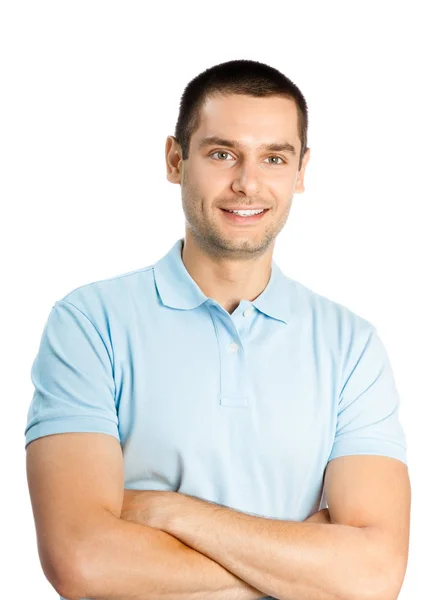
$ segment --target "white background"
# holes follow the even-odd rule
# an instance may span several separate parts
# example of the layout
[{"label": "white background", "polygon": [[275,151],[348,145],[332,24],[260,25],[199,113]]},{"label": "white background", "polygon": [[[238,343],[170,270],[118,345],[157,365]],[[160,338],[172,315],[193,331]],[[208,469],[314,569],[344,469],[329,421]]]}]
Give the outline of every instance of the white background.
[{"label": "white background", "polygon": [[439,50],[434,2],[336,2],[288,1],[266,2],[107,2],[78,1],[2,2],[0,12],[1,276],[1,367],[2,371],[1,506],[2,595],[9,598],[56,599],[57,595],[41,571],[25,471],[24,430],[33,388],[29,375],[46,319],[55,301],[80,285],[150,265],[163,256],[185,231],[179,186],[165,180],[165,138],[174,132],[179,100],[185,85],[201,71],[220,62],[241,58],[259,60],[278,68],[300,87],[308,103],[311,158],[305,177],[306,192],[294,197],[289,221],[277,239],[274,258],[286,274],[365,317],[376,326],[389,353],[401,399],[400,417],[406,433],[412,490],[411,554],[400,600],[436,597],[438,520],[434,508],[439,453],[437,448],[438,296],[438,120],[437,61]]}]

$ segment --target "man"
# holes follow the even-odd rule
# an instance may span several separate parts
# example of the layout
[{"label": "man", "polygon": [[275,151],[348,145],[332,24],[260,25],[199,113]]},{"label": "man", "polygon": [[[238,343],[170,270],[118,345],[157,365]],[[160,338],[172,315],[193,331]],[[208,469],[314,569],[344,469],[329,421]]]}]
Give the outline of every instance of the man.
[{"label": "man", "polygon": [[175,135],[166,139],[167,180],[180,185],[186,222],[185,235],[154,265],[75,289],[53,305],[31,373],[35,389],[26,427],[27,470],[42,569],[61,597],[129,599],[256,598],[395,600],[403,582],[408,556],[410,496],[405,437],[398,416],[399,400],[387,354],[372,323],[284,275],[272,258],[276,238],[287,221],[294,193],[302,193],[310,151],[307,145],[308,107],[300,90],[279,71],[259,62],[238,60],[211,67],[193,80],[184,90]]}]

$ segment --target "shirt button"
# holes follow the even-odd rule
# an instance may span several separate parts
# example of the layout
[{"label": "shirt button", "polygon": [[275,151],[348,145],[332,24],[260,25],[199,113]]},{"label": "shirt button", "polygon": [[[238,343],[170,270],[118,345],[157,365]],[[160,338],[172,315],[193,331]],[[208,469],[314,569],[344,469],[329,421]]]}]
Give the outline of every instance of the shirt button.
[{"label": "shirt button", "polygon": [[253,308],[249,308],[247,309],[243,312],[243,316],[245,317],[249,316],[253,312]]},{"label": "shirt button", "polygon": [[230,352],[236,353],[238,350],[239,346],[235,342],[231,342],[228,347]]}]

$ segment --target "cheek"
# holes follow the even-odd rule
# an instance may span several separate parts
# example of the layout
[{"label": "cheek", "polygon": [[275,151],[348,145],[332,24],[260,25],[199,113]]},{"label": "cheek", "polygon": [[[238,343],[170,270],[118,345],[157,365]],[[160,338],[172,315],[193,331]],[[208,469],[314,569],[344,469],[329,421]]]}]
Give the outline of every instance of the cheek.
[{"label": "cheek", "polygon": [[207,211],[213,210],[213,207],[217,207],[220,203],[231,196],[231,192],[230,189],[231,183],[230,179],[218,176],[218,172],[210,176],[204,172],[197,181],[196,195],[198,199],[202,199],[205,206],[204,210]]},{"label": "cheek", "polygon": [[215,196],[217,191],[221,190],[230,185],[231,181],[231,174],[224,169],[214,168],[205,168],[199,170],[196,175],[198,185],[205,195]]},{"label": "cheek", "polygon": [[283,195],[287,195],[292,194],[295,184],[295,177],[292,177],[291,172],[285,172],[277,174],[277,176],[272,178],[272,185],[275,186],[278,191]]}]

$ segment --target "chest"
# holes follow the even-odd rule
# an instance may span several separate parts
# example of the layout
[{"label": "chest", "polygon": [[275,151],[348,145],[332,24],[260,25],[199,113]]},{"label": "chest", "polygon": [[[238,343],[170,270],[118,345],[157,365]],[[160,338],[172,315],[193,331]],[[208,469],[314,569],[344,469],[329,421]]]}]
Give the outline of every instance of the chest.
[{"label": "chest", "polygon": [[291,498],[306,486],[318,486],[330,452],[336,425],[334,412],[337,384],[337,369],[325,344],[314,346],[312,332],[304,323],[301,327],[289,328],[282,322],[261,315],[241,328],[231,321],[213,319],[207,313],[201,327],[199,319],[192,323],[189,312],[187,322],[167,320],[143,331],[130,332],[118,345],[119,352],[115,357],[115,373],[120,436],[124,453],[126,481],[136,489],[167,489],[191,494],[218,502],[250,505],[256,513],[262,504],[271,504],[275,512],[282,513],[281,499],[275,499],[275,494],[289,494]]}]

